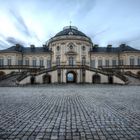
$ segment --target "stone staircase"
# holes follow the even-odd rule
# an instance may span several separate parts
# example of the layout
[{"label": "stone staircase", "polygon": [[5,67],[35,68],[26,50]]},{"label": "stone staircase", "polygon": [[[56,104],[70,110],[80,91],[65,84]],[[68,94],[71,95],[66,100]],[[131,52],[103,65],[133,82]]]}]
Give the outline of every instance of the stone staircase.
[{"label": "stone staircase", "polygon": [[[79,66],[75,65],[77,66],[73,65],[75,66],[63,65],[59,65],[61,66],[55,66],[45,69],[45,68],[38,71],[35,75],[35,76],[40,75],[44,73],[47,73],[55,70],[62,69],[82,69],[91,71],[97,73],[101,73],[101,74],[109,76],[110,75],[114,75],[119,78],[127,84],[128,84],[128,78],[122,73],[117,71],[113,71],[112,69],[112,71],[108,71],[104,69],[100,69],[89,67],[91,66],[83,65],[77,65]],[[23,79],[31,75],[32,74],[28,71],[24,72],[22,72],[24,73],[20,75],[17,79],[18,82],[22,81]]]},{"label": "stone staircase", "polygon": [[0,87],[11,86],[16,86],[16,80],[19,75],[19,73],[11,73],[13,74],[9,74],[4,77],[0,80]]},{"label": "stone staircase", "polygon": [[134,77],[129,75],[125,75],[128,79],[129,80],[128,85],[139,85],[140,87],[140,79]]}]

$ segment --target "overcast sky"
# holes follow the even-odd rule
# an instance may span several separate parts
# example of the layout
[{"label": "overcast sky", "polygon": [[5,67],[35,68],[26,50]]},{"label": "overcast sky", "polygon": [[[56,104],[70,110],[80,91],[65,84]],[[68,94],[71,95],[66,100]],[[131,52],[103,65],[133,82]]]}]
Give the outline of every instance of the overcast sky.
[{"label": "overcast sky", "polygon": [[29,46],[29,44],[34,44],[39,47],[52,37],[58,32],[61,31],[64,26],[69,26],[71,20],[73,26],[77,26],[79,30],[83,32],[92,39],[93,43],[104,47],[108,44],[112,44],[115,47],[122,43],[125,43],[134,47],[140,49],[140,0],[0,0],[0,49],[3,49],[16,43],[20,43],[26,46]]}]

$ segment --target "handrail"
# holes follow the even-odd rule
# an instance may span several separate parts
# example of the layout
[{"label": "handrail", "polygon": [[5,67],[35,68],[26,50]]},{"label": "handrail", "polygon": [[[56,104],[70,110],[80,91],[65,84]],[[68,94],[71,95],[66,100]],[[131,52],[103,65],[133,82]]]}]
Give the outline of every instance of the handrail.
[{"label": "handrail", "polygon": [[98,68],[107,69],[129,69],[140,68],[140,65],[111,65],[109,66],[98,66]]},{"label": "handrail", "polygon": [[125,76],[126,75],[139,79],[140,79],[140,77],[136,74],[133,73],[129,71],[125,72]]},{"label": "handrail", "polygon": [[40,66],[26,65],[0,65],[0,69],[39,69],[44,68],[44,66]]},{"label": "handrail", "polygon": [[12,72],[12,73],[4,75],[5,76],[0,76],[0,81],[3,80],[4,80],[11,77],[16,75],[20,73],[18,72]]}]

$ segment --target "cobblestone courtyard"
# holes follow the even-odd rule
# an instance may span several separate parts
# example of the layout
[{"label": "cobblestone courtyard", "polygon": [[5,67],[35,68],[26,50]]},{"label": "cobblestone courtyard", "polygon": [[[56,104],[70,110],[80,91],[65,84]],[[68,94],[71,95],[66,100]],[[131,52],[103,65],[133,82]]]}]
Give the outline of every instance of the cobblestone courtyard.
[{"label": "cobblestone courtyard", "polygon": [[51,85],[44,87],[15,87],[11,88],[1,87],[0,90],[0,140],[6,139],[19,140],[17,139],[28,140],[37,140],[41,139],[48,140],[98,140],[134,140],[140,140],[140,87],[136,86],[117,86],[101,85],[97,86],[89,85]]}]

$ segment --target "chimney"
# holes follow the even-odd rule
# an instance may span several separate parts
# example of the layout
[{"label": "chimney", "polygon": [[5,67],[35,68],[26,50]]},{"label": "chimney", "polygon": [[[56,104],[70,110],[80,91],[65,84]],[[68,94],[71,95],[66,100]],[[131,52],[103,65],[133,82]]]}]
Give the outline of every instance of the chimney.
[{"label": "chimney", "polygon": [[112,48],[112,45],[108,44],[110,45],[107,45],[107,48]]},{"label": "chimney", "polygon": [[20,46],[22,46],[20,44],[16,44],[15,46],[15,50],[18,51],[20,50]]},{"label": "chimney", "polygon": [[35,45],[31,44],[33,45],[30,45],[31,50],[32,49],[35,49]]},{"label": "chimney", "polygon": [[123,43],[123,44],[120,45],[120,47],[125,47],[127,45]]},{"label": "chimney", "polygon": [[92,47],[94,48],[98,48],[99,46],[100,45],[96,44]]},{"label": "chimney", "polygon": [[44,45],[43,43],[43,48],[46,48],[47,46],[48,45]]}]

